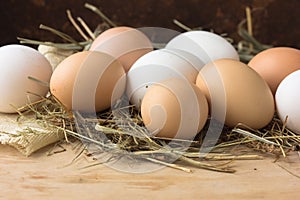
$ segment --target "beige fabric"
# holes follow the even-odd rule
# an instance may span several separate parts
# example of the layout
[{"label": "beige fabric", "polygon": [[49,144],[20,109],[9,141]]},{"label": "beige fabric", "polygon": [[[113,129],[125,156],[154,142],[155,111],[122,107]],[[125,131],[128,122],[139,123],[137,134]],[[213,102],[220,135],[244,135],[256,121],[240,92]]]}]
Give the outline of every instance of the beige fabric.
[{"label": "beige fabric", "polygon": [[69,50],[59,49],[55,47],[44,45],[39,45],[38,47],[38,51],[42,54],[44,55],[51,65],[53,70],[56,68],[59,63],[67,57],[73,54],[74,54],[74,52],[73,50]]},{"label": "beige fabric", "polygon": [[34,152],[52,143],[54,143],[64,138],[64,134],[62,131],[58,132],[55,130],[48,130],[40,125],[35,121],[33,116],[29,116],[20,120],[17,119],[20,117],[18,114],[0,114],[0,144],[9,145],[14,147],[24,155],[27,156],[31,155]]}]

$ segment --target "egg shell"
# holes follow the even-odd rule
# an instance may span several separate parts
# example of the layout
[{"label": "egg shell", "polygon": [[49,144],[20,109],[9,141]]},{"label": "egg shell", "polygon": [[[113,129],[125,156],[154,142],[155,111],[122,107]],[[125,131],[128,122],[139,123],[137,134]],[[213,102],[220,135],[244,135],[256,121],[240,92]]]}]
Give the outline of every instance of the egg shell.
[{"label": "egg shell", "polygon": [[117,27],[111,28],[105,31],[98,36],[93,42],[90,48],[91,51],[97,51],[104,52],[116,58],[120,61],[124,68],[126,72],[130,69],[134,62],[143,55],[153,50],[153,47],[151,42],[146,35],[137,29],[124,26],[120,26],[122,27]]},{"label": "egg shell", "polygon": [[36,81],[30,79],[27,77],[32,77],[48,84],[52,73],[52,68],[50,64],[43,55],[36,50],[32,48],[26,46],[20,45],[14,44],[16,45],[8,45],[0,47],[0,96],[1,94],[0,103],[0,112],[7,113],[15,113],[17,108],[21,108],[27,104],[38,101],[48,93],[49,87],[42,84]]},{"label": "egg shell", "polygon": [[300,86],[300,70],[296,70],[298,71],[293,72],[283,79],[284,80],[280,83],[276,92],[275,98],[277,113],[282,122],[285,122],[287,116],[286,127],[288,128],[296,133],[300,134],[300,94],[299,90]]},{"label": "egg shell", "polygon": [[69,110],[76,110],[84,112],[100,112],[110,107],[118,99],[123,95],[126,85],[126,77],[125,72],[121,64],[113,57],[105,53],[88,51],[76,53],[68,57],[59,64],[53,73],[50,82],[50,89],[52,94]]},{"label": "egg shell", "polygon": [[228,127],[235,127],[238,123],[242,123],[252,128],[257,129],[264,127],[272,120],[275,110],[274,99],[271,91],[269,87],[262,77],[250,67],[243,63],[232,59],[220,59],[206,65],[201,69],[197,79],[196,84],[204,93],[209,102],[211,115],[218,120],[225,123]]},{"label": "egg shell", "polygon": [[129,98],[130,98],[130,102],[138,108],[140,107],[140,103],[147,89],[151,84],[172,78],[180,78],[187,79],[191,83],[195,83],[198,73],[201,68],[204,64],[196,57],[191,54],[177,50],[160,49],[148,53],[137,60],[127,74],[127,87],[126,92]]},{"label": "egg shell", "polygon": [[233,46],[225,39],[219,35],[211,32],[205,31],[190,31],[181,34],[175,37],[167,43],[165,48],[170,49],[178,49],[186,51],[196,56],[206,64],[212,61],[223,58],[228,58],[232,59],[239,60],[239,56],[237,52]]},{"label": "egg shell", "polygon": [[190,139],[194,138],[199,131],[204,127],[208,114],[208,106],[207,101],[203,93],[194,84],[190,84],[187,80],[173,78],[162,82],[153,84],[147,91],[141,105],[141,116],[146,127],[153,135],[160,137],[173,138]]},{"label": "egg shell", "polygon": [[266,81],[270,87],[273,94],[275,94],[278,86],[283,79],[289,74],[295,71],[300,69],[300,50],[288,47],[274,47],[276,48],[271,48],[263,51],[259,53],[250,60],[248,64],[251,67],[261,75]]}]

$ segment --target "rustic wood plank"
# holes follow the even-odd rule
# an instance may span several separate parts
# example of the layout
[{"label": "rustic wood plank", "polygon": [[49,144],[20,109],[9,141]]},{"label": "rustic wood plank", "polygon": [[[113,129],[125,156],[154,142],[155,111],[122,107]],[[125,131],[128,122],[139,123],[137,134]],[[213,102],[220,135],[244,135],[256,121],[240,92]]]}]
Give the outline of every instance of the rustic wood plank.
[{"label": "rustic wood plank", "polygon": [[104,165],[99,165],[95,167],[91,167],[83,170],[78,168],[88,165],[90,161],[83,156],[71,165],[69,165],[74,158],[77,152],[71,149],[70,145],[65,145],[67,151],[49,156],[45,156],[51,146],[41,150],[29,157],[25,157],[11,147],[0,145],[0,189],[1,187],[0,199],[154,199],[227,199],[298,199],[300,196],[300,179],[278,166],[279,165],[287,169],[292,173],[300,175],[300,160],[298,154],[294,152],[290,154],[288,158],[280,160],[274,163],[274,157],[268,156],[262,160],[242,161],[236,161],[233,163],[238,171],[234,174],[221,173],[198,169],[193,169],[193,173],[188,173],[169,168],[165,168],[152,173],[138,174],[125,173],[114,170]]}]

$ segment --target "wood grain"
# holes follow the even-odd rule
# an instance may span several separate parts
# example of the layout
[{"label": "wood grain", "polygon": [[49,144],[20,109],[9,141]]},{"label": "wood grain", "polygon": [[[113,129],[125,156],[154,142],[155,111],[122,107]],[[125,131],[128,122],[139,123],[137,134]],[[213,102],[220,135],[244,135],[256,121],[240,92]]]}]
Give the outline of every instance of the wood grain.
[{"label": "wood grain", "polygon": [[[155,172],[142,174],[138,174],[126,173],[114,170],[104,165],[100,165],[84,169],[79,169],[88,165],[91,161],[85,156],[80,157],[76,162],[70,164],[78,152],[72,149],[70,145],[63,145],[67,150],[64,152],[55,154],[51,156],[46,156],[46,154],[52,147],[47,147],[41,150],[29,157],[25,157],[11,147],[0,145],[0,189],[1,187],[0,199],[154,199],[264,199],[299,199],[300,195],[300,179],[290,173],[292,173],[300,175],[300,160],[298,154],[294,152],[289,154],[288,158],[281,159],[274,163],[274,157],[270,156],[266,156],[263,160],[245,161],[236,161],[233,163],[238,171],[234,174],[227,174],[198,169],[193,169],[193,173],[188,173],[169,168],[164,168]],[[289,172],[283,169],[282,167],[289,170]]]}]

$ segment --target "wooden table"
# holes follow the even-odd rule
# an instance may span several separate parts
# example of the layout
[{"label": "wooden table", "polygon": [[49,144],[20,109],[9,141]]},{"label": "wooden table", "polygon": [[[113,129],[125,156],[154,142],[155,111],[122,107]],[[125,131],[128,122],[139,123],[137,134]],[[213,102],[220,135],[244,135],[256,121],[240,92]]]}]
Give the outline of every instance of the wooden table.
[{"label": "wooden table", "polygon": [[237,171],[235,174],[229,174],[199,169],[193,169],[193,173],[188,173],[174,169],[166,168],[150,173],[140,174],[135,174],[120,172],[103,165],[81,169],[80,168],[88,165],[90,161],[83,155],[73,163],[70,164],[78,152],[74,150],[68,145],[64,145],[67,150],[61,153],[57,153],[47,157],[46,154],[53,146],[46,147],[29,157],[25,157],[11,147],[0,145],[0,199],[103,199],[208,199],[286,199],[295,200],[300,198],[300,178],[294,175],[300,175],[300,162],[299,155],[295,152],[290,153],[287,159],[280,158],[275,164],[273,156],[266,156],[263,160],[239,161],[232,163]]}]

